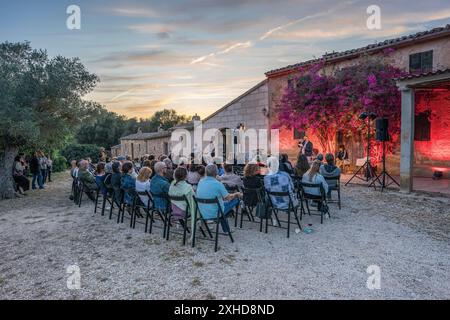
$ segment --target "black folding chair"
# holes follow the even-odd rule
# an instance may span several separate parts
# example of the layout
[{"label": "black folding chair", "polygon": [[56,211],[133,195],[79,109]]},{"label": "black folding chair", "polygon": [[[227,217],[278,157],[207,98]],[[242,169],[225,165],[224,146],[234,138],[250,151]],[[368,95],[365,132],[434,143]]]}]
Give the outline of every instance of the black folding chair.
[{"label": "black folding chair", "polygon": [[340,175],[336,175],[338,176],[326,177],[324,177],[324,178],[328,185],[330,191],[337,191],[338,198],[337,200],[333,200],[330,198],[327,200],[329,204],[330,203],[338,203],[338,207],[340,211],[341,209],[341,199],[340,180]]},{"label": "black folding chair", "polygon": [[[103,217],[105,209],[106,205],[106,202],[109,202],[108,195],[108,188],[107,188],[105,183],[101,181],[96,181],[98,187],[96,191],[95,201],[94,214],[98,212],[97,211],[99,205],[99,201],[101,198],[101,214]],[[110,182],[111,175],[112,174],[107,174],[105,177],[105,182],[107,178]],[[106,192],[102,191],[106,189]]]},{"label": "black folding chair", "polygon": [[78,192],[77,190],[78,196],[77,203],[79,207],[81,207],[82,197],[83,199],[83,194],[87,189],[84,184],[79,178],[78,181]]},{"label": "black folding chair", "polygon": [[[231,232],[231,230],[222,209],[220,205],[219,199],[217,197],[213,199],[206,199],[198,198],[194,196],[195,205],[195,209],[194,218],[196,222],[199,220],[203,223],[205,228],[209,235],[210,239],[214,239],[215,243],[215,253],[218,249],[219,226],[223,220],[228,224],[228,229],[229,229],[227,233],[230,238],[231,242],[234,242]],[[217,206],[217,217],[209,219],[204,219],[198,204],[204,204],[213,205],[213,204]],[[214,238],[209,228],[207,221],[212,221],[216,223],[215,237]],[[193,231],[193,236],[192,247],[195,247],[196,233],[196,227]]]},{"label": "black folding chair", "polygon": [[[191,217],[190,208],[190,206],[187,198],[186,195],[180,196],[174,196],[168,195],[169,200],[170,202],[174,201],[185,202],[186,208],[185,212],[184,213],[184,218],[178,220],[183,229],[183,245],[185,245],[186,241],[186,236],[188,232],[190,233],[188,226],[188,222]],[[169,205],[169,210],[168,221],[167,226],[166,239],[169,240],[170,230],[173,213],[171,205]]]},{"label": "black folding chair", "polygon": [[[130,216],[130,228],[134,227],[133,226],[134,218],[134,208],[135,202],[137,195],[135,189],[120,188],[122,189],[123,198],[122,196],[121,211],[122,214],[120,218],[120,222],[122,223],[124,222],[125,212],[128,212]],[[129,203],[125,200],[128,195],[129,199]]]},{"label": "black folding chair", "polygon": [[[301,207],[300,205],[294,206],[292,198],[290,192],[271,192],[266,190],[267,197],[269,202],[269,210],[273,212],[276,219],[280,228],[282,228],[280,218],[279,220],[278,213],[279,211],[287,213],[288,217],[287,224],[287,238],[289,238],[290,234],[291,216],[291,212],[293,212],[298,226],[302,231],[302,227],[297,213],[298,208]],[[287,208],[277,208],[272,200],[271,196],[276,197],[288,198],[289,199]]]},{"label": "black folding chair", "polygon": [[[300,185],[301,187],[302,197],[305,202],[307,210],[309,215],[321,215],[321,224],[323,224],[323,218],[326,213],[330,218],[330,214],[324,189],[321,183],[316,184],[310,183],[301,182]],[[318,208],[319,214],[312,214],[308,203],[309,199],[318,203]],[[316,195],[315,192],[320,193],[320,195]],[[302,211],[300,218],[301,220],[303,212]],[[307,187],[309,192],[305,191]],[[316,190],[316,192],[313,191]]]},{"label": "black folding chair", "polygon": [[[246,188],[242,188],[243,196],[243,207],[241,213],[240,228],[242,228],[244,212],[247,216],[249,222],[256,222],[254,217],[253,212],[259,203],[264,203],[264,188]],[[262,231],[262,221],[265,220],[260,218],[260,231]]]},{"label": "black folding chair", "polygon": [[[144,232],[147,233],[149,224],[149,220],[152,228],[153,224],[152,222],[153,218],[153,201],[148,191],[136,191],[136,195],[134,198],[133,209],[133,213],[132,217],[133,217],[132,227],[134,230],[137,220],[137,218],[141,215],[137,214],[142,211],[145,213],[145,225]],[[142,200],[142,197],[146,198],[146,201]]]},{"label": "black folding chair", "polygon": [[[231,193],[241,192],[240,188],[237,185],[231,186],[225,183],[223,183],[223,184],[228,192]],[[234,216],[235,224],[235,228],[237,227],[238,221],[238,217],[239,213],[240,205],[238,205],[233,215]]]},{"label": "black folding chair", "polygon": [[121,217],[123,204],[124,198],[124,194],[121,188],[116,187],[112,187],[112,192],[111,196],[112,200],[110,210],[109,218],[111,221],[115,204],[118,208],[117,219],[117,223],[119,223]]}]

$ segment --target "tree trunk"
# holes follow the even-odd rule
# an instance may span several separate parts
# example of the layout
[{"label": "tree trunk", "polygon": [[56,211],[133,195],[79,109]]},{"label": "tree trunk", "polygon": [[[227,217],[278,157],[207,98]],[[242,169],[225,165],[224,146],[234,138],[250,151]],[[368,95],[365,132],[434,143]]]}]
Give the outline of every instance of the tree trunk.
[{"label": "tree trunk", "polygon": [[5,199],[9,199],[13,198],[15,193],[14,186],[14,182],[12,174],[14,159],[18,152],[18,147],[7,146],[2,150],[0,150],[0,200]]}]

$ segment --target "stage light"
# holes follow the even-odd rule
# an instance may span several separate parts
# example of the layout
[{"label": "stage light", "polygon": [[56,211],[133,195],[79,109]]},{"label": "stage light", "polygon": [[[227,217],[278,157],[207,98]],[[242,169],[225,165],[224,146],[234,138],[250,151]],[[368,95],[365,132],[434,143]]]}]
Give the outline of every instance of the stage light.
[{"label": "stage light", "polygon": [[365,112],[364,112],[360,114],[359,119],[364,120],[368,117],[367,113]]}]

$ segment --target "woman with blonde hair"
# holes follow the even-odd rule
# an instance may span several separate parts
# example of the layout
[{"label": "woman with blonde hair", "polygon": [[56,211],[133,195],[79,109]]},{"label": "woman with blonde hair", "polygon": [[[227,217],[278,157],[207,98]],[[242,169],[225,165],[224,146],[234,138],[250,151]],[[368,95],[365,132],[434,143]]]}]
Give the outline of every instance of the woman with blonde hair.
[{"label": "woman with blonde hair", "polygon": [[[152,170],[148,167],[142,167],[140,170],[138,175],[136,179],[136,186],[135,188],[137,192],[141,192],[150,191],[150,177],[152,173]],[[139,196],[143,204],[147,206],[148,202],[148,197],[144,195]]]}]

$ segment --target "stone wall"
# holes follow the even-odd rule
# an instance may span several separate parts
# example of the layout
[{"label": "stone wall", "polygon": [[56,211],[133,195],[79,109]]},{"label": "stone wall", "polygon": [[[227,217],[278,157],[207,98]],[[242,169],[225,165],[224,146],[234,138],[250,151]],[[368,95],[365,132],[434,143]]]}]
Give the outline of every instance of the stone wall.
[{"label": "stone wall", "polygon": [[169,147],[165,148],[165,144],[169,145],[169,141],[170,137],[163,137],[150,139],[146,140],[121,140],[121,146],[122,144],[121,151],[122,155],[128,156],[132,156],[134,158],[139,158],[147,154],[152,154],[158,156],[165,153],[169,150],[170,151]]},{"label": "stone wall", "polygon": [[416,114],[431,109],[432,113],[430,124],[430,141],[414,141],[414,175],[421,176],[430,177],[434,170],[442,170],[447,178],[450,174],[450,92],[441,90],[435,90],[430,101],[426,100],[423,94],[416,93]]}]

